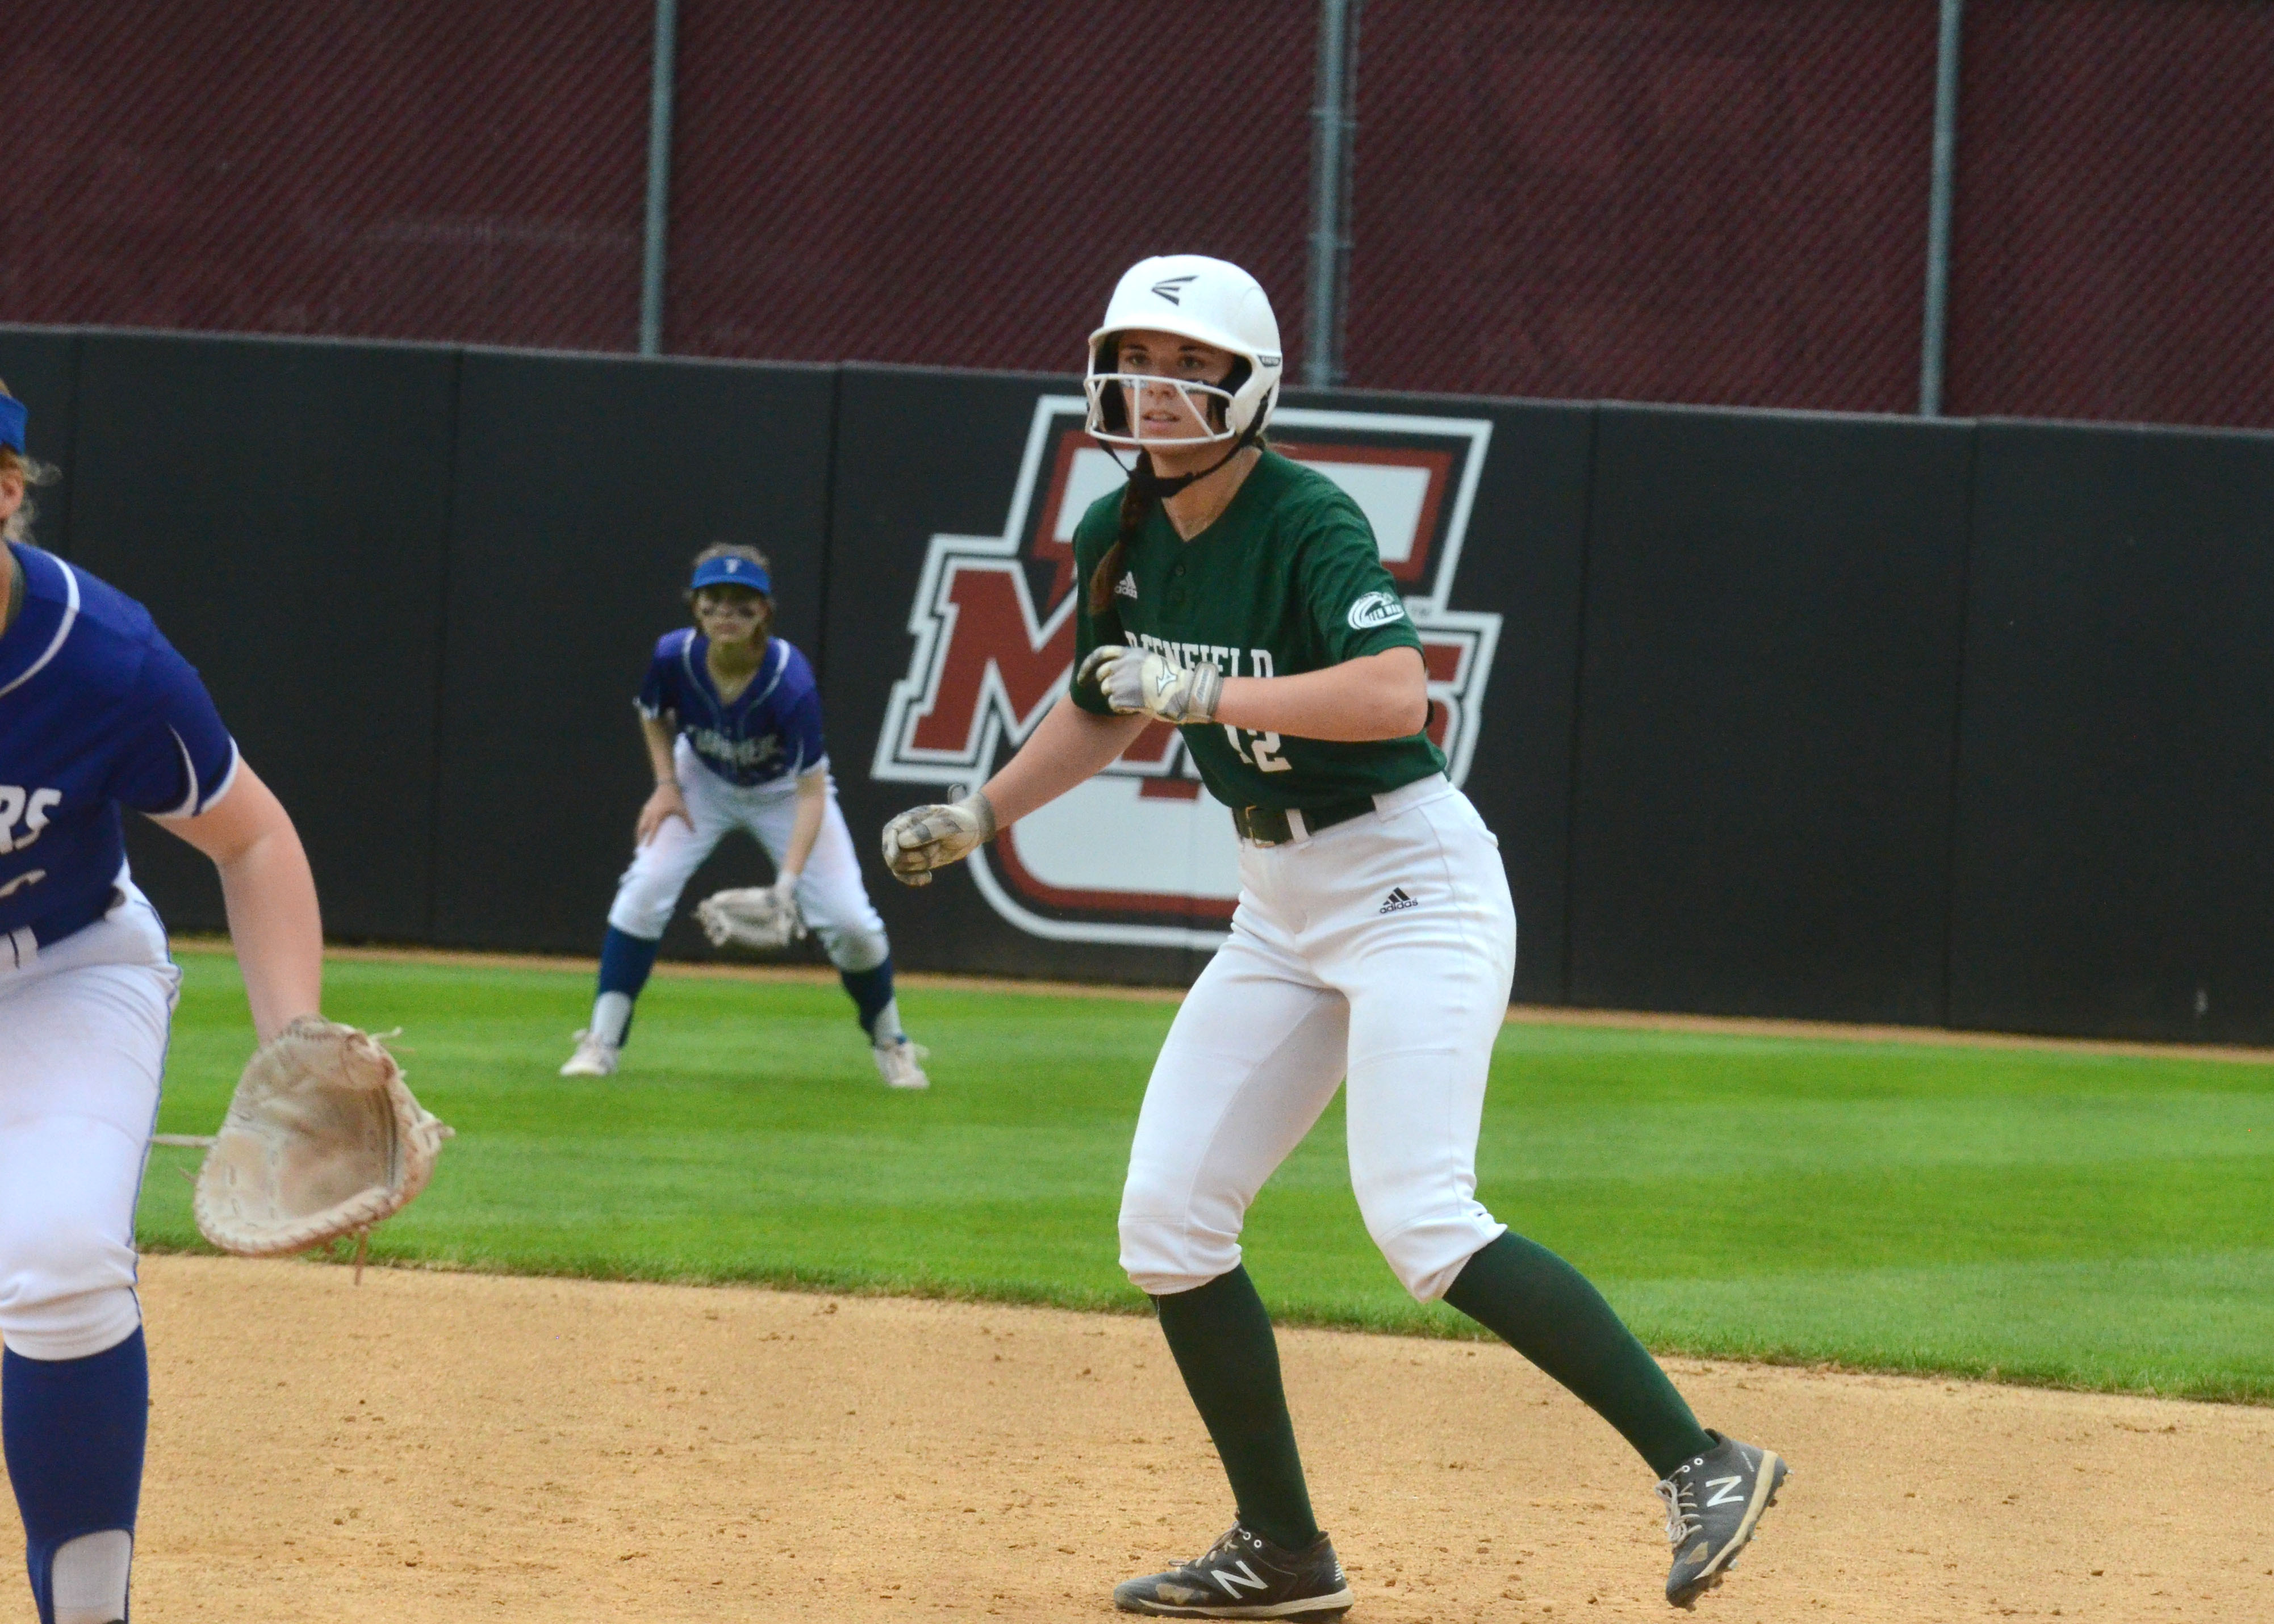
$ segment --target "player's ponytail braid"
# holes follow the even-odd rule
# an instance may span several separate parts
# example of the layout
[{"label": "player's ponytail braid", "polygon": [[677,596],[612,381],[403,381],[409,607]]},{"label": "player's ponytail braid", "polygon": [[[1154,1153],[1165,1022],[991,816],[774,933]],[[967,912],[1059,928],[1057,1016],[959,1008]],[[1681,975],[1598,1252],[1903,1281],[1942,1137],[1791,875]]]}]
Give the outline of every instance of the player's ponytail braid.
[{"label": "player's ponytail braid", "polygon": [[1148,454],[1141,451],[1120,500],[1117,536],[1094,571],[1088,583],[1088,613],[1094,618],[1102,617],[1112,610],[1115,586],[1126,566],[1128,547],[1141,531],[1154,500],[1153,492],[1154,475]]}]

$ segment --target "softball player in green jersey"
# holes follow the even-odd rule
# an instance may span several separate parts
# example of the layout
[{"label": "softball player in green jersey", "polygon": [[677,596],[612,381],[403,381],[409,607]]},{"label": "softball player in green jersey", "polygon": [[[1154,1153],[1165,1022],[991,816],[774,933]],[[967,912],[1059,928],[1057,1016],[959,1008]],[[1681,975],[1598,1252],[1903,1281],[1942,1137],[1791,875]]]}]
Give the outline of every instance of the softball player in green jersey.
[{"label": "softball player in green jersey", "polygon": [[901,814],[884,831],[887,866],[913,884],[1113,762],[1152,719],[1177,724],[1209,791],[1234,809],[1243,888],[1229,937],[1186,997],[1153,1071],[1137,1123],[1119,1223],[1124,1268],[1156,1302],[1165,1336],[1230,1477],[1239,1522],[1201,1558],[1116,1588],[1122,1611],[1186,1617],[1336,1617],[1353,1600],[1330,1543],[1314,1521],[1267,1313],[1242,1265],[1239,1237],[1248,1204],[1346,1080],[1349,1167],[1368,1232],[1418,1300],[1444,1299],[1504,1338],[1612,1424],[1657,1471],[1675,1556],[1666,1595],[1681,1606],[1721,1580],[1787,1474],[1776,1455],[1704,1429],[1655,1362],[1576,1269],[1498,1222],[1475,1199],[1474,1155],[1490,1059],[1513,981],[1517,921],[1497,844],[1425,734],[1427,692],[1419,640],[1360,508],[1330,480],[1273,453],[1261,440],[1282,368],[1276,326],[1262,289],[1237,267],[1196,255],[1146,259],[1124,276],[1089,346],[1089,433],[1135,458],[1128,485],[1089,508],[1075,531],[1080,662],[1073,688],[1015,757],[974,796]]}]

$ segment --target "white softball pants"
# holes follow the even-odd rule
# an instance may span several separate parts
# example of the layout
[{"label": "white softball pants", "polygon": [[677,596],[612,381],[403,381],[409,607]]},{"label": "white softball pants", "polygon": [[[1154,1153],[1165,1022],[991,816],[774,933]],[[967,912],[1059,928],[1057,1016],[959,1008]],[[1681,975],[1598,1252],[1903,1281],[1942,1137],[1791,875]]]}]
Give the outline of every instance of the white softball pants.
[{"label": "white softball pants", "polygon": [[[608,925],[630,936],[651,941],[663,936],[689,880],[725,837],[738,827],[753,836],[778,866],[787,850],[795,821],[797,795],[794,780],[743,787],[731,785],[703,764],[682,737],[674,752],[677,778],[693,826],[671,817],[652,839],[636,848],[608,914]],[[832,781],[821,829],[795,892],[801,914],[837,969],[855,973],[874,968],[888,957],[890,949],[883,921],[868,898],[851,838]]]},{"label": "white softball pants", "polygon": [[1242,891],[1230,936],[1186,997],[1152,1073],[1138,1121],[1120,1215],[1121,1263],[1136,1286],[1156,1297],[1193,1289],[1239,1266],[1244,1214],[1263,1183],[1309,1131],[1346,1077],[1348,1157],[1353,1189],[1370,1235],[1406,1289],[1424,1302],[1443,1295],[1469,1258],[1506,1229],[1474,1198],[1474,1159],[1492,1049],[1505,1017],[1517,951],[1515,912],[1495,839],[1467,799],[1439,776],[1376,798],[1375,812],[1279,846],[1241,846]]},{"label": "white softball pants", "polygon": [[134,1211],[155,1119],[171,1013],[180,982],[157,914],[139,891],[122,880],[125,900],[103,919],[42,951],[19,937],[0,936],[0,1338],[20,1357],[52,1361],[88,1357],[124,1342],[141,1322],[135,1285]]}]

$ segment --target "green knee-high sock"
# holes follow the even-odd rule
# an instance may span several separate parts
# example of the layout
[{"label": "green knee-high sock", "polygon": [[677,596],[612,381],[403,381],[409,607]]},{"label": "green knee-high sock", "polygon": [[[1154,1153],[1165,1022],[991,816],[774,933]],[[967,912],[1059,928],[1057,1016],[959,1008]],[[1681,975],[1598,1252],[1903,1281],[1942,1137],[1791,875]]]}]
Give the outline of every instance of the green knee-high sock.
[{"label": "green knee-high sock", "polygon": [[1161,1325],[1186,1384],[1222,1460],[1232,1489],[1241,1524],[1284,1549],[1301,1550],[1318,1536],[1284,1393],[1276,1342],[1267,1312],[1243,1266],[1193,1290],[1156,1297]]},{"label": "green knee-high sock", "polygon": [[1714,1447],[1669,1379],[1600,1295],[1571,1265],[1546,1249],[1510,1231],[1478,1251],[1463,1268],[1443,1300],[1496,1334],[1608,1420],[1664,1478],[1684,1460]]}]

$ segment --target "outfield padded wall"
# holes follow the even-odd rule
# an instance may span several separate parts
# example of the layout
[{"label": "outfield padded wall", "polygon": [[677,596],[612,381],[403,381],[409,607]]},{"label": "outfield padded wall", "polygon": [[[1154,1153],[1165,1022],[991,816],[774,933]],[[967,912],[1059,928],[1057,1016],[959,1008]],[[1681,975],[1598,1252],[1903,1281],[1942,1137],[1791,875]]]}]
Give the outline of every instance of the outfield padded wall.
[{"label": "outfield padded wall", "polygon": [[1590,475],[1598,413],[1588,405],[1399,395],[1335,396],[1337,406],[1487,417],[1495,430],[1450,604],[1455,610],[1495,611],[1503,617],[1484,704],[1482,729],[1464,788],[1497,836],[1516,903],[1519,937],[1515,996],[1519,1002],[1557,1004],[1567,1000],[1571,793]]},{"label": "outfield padded wall", "polygon": [[[781,634],[819,661],[834,373],[828,368],[566,357],[479,350],[466,352],[456,425],[456,482],[450,521],[448,647],[441,669],[436,884],[430,940],[462,946],[597,952],[615,879],[631,857],[635,819],[653,784],[633,707],[658,636],[689,621],[682,590],[694,553],[713,539],[758,545],[774,565]],[[728,843],[689,889],[758,882],[766,871],[747,840]],[[682,917],[667,943],[689,951],[699,940]]]},{"label": "outfield padded wall", "polygon": [[1951,1020],[1960,1026],[2167,1040],[2274,1041],[2274,435],[1990,422],[1980,426],[1954,874]]},{"label": "outfield padded wall", "polygon": [[[431,929],[436,671],[440,645],[457,351],[449,349],[91,332],[80,342],[71,526],[72,560],[151,606],[164,634],[202,674],[246,760],[292,809],[321,884],[328,929],[343,936],[421,939]],[[218,884],[209,862],[143,819],[128,820],[133,866],[175,929],[215,929],[224,924]]]},{"label": "outfield padded wall", "polygon": [[1943,1019],[1946,876],[1966,549],[1969,424],[1606,405],[1599,415],[1590,531],[1572,872],[1572,998],[1582,1005],[1933,1024]]},{"label": "outfield padded wall", "polygon": [[[1523,922],[1518,996],[1540,1002],[2226,1041],[2274,1041],[2273,850],[2274,435],[1337,395],[1289,397],[1303,408],[1490,425],[1451,611],[1502,617],[1469,790],[1503,841]],[[915,892],[885,878],[874,844],[885,816],[950,787],[876,774],[885,703],[910,670],[916,583],[935,539],[1001,538],[1039,401],[1070,395],[1071,380],[864,367],[820,368],[56,329],[0,328],[0,372],[33,407],[33,450],[68,470],[45,498],[39,538],[142,598],[207,680],[246,753],[296,813],[338,937],[590,952],[649,783],[629,703],[656,635],[680,621],[686,557],[714,536],[754,539],[776,558],[785,633],[822,667],[834,767],[865,875],[907,967],[1180,983],[1201,964],[1194,951],[1043,940],[1008,926],[959,870]],[[177,928],[222,924],[210,866],[138,822],[136,871]],[[736,839],[689,890],[764,877],[765,861]],[[1052,602],[1054,564],[1020,564],[1033,602]],[[682,920],[666,951],[707,952]]]}]

